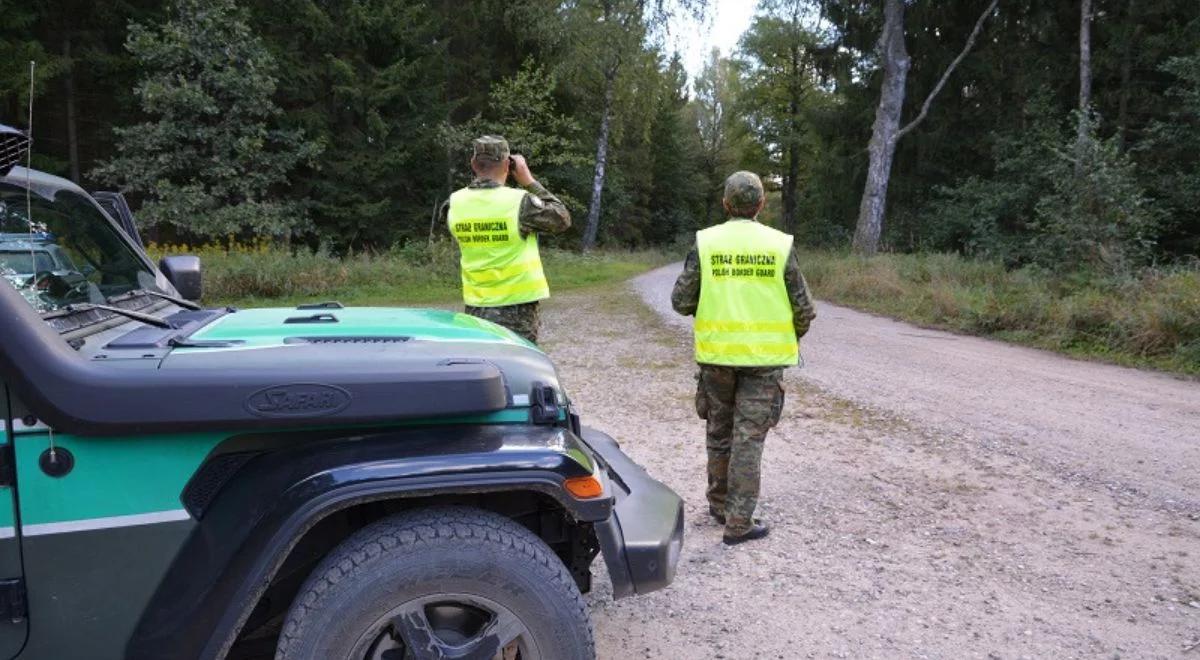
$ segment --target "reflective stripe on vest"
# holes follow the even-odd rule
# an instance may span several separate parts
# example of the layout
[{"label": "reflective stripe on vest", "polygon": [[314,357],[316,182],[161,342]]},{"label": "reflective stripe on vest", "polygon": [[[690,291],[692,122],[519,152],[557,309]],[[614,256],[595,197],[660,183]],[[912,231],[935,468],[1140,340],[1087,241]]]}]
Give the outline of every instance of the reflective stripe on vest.
[{"label": "reflective stripe on vest", "polygon": [[550,295],[540,258],[536,233],[524,238],[520,235],[519,216],[521,203],[526,193],[522,190],[501,186],[493,188],[466,188],[451,194],[448,219],[449,227],[460,247],[463,296],[465,304],[482,307],[506,306],[541,300]]},{"label": "reflective stripe on vest", "polygon": [[707,364],[734,366],[790,366],[798,363],[798,347],[793,322],[793,313],[784,278],[786,263],[792,244],[792,237],[751,220],[733,220],[696,233],[701,275],[701,291],[694,329],[696,362]]}]

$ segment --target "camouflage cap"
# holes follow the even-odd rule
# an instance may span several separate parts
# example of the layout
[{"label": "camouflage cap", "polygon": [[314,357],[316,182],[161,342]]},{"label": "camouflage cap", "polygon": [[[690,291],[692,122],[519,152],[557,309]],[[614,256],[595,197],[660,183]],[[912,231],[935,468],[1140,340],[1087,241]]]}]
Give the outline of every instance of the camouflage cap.
[{"label": "camouflage cap", "polygon": [[764,199],[764,189],[760,177],[750,171],[738,171],[728,177],[725,183],[724,192],[724,199],[730,208],[736,210],[748,211],[754,209]]},{"label": "camouflage cap", "polygon": [[508,159],[510,155],[508,142],[501,136],[489,135],[485,135],[478,138],[473,141],[473,157],[487,159],[497,162],[503,161]]}]

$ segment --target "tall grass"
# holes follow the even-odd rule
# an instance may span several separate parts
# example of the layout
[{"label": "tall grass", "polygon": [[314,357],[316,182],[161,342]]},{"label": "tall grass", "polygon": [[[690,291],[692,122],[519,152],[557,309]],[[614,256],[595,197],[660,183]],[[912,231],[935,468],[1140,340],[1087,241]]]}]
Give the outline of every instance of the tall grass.
[{"label": "tall grass", "polygon": [[[291,250],[265,242],[245,244],[150,245],[148,251],[154,259],[167,254],[195,254],[202,260],[205,303],[246,307],[290,304],[315,300],[337,300],[346,304],[400,306],[454,303],[461,300],[458,253],[450,241],[439,241],[429,245],[421,243],[380,253],[363,253],[340,258],[303,249]],[[658,251],[577,253],[543,249],[541,254],[553,292],[622,280],[671,260],[671,256]]]},{"label": "tall grass", "polygon": [[866,260],[843,253],[810,252],[803,255],[803,269],[816,297],[926,325],[972,334],[985,335],[1089,357],[1097,357],[1124,364],[1152,367],[1200,376],[1200,265],[1148,269],[1126,277],[1057,276],[1032,268],[1009,270],[999,263],[973,260],[946,254],[882,255]]}]

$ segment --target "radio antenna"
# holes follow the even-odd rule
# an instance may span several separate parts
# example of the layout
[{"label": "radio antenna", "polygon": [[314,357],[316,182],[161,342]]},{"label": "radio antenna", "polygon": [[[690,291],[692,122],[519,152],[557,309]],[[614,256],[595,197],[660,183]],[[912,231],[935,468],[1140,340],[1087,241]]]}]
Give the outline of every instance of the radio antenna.
[{"label": "radio antenna", "polygon": [[[28,285],[31,290],[31,303],[36,299],[36,284],[38,272],[36,262],[33,233],[34,221],[32,213],[31,192],[31,176],[33,133],[34,101],[36,62],[32,59],[30,63],[29,86],[29,97],[27,123],[27,148],[25,174],[26,178],[26,214],[30,255],[30,269],[32,273]],[[57,460],[55,443],[52,429],[47,429],[49,441],[49,458],[52,463]]]},{"label": "radio antenna", "polygon": [[[29,64],[29,93],[26,138],[27,136],[25,174],[26,206],[27,234],[29,246],[30,264],[29,268],[32,273],[27,285],[29,302],[36,310],[41,311],[35,289],[38,271],[36,265],[36,258],[34,240],[34,221],[32,212],[31,181],[34,103],[36,61],[31,60]],[[49,459],[51,463],[56,463],[57,459],[53,429],[47,428],[49,443]]]},{"label": "radio antenna", "polygon": [[26,182],[26,215],[31,277],[27,285],[31,291],[30,302],[37,306],[34,302],[36,295],[33,291],[37,279],[36,256],[34,248],[33,229],[33,221],[31,197],[31,166],[33,135],[33,118],[36,62],[32,59],[30,63],[28,108],[27,123],[27,148],[25,174]]}]

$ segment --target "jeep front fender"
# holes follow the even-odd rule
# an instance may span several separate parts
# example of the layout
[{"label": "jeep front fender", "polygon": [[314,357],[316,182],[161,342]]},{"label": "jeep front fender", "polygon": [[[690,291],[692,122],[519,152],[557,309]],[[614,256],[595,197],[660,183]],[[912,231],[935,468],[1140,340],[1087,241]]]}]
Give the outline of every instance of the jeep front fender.
[{"label": "jeep front fender", "polygon": [[208,460],[217,461],[240,455],[235,474],[206,498],[185,496],[185,505],[199,521],[157,589],[127,646],[128,658],[218,658],[224,654],[291,549],[309,528],[341,509],[368,501],[446,493],[471,493],[522,490],[541,492],[553,498],[576,520],[586,522],[606,521],[612,513],[612,497],[582,501],[570,497],[561,485],[566,478],[591,474],[596,467],[590,453],[570,431],[557,427],[522,425],[450,425],[386,430],[339,430],[234,437],[222,444]]}]

